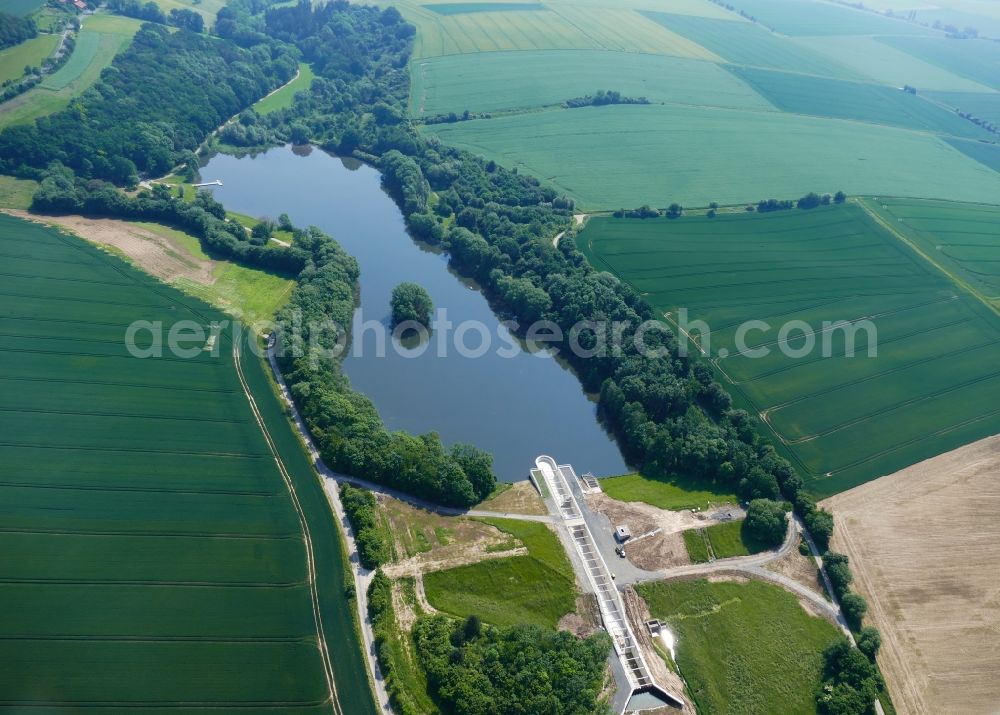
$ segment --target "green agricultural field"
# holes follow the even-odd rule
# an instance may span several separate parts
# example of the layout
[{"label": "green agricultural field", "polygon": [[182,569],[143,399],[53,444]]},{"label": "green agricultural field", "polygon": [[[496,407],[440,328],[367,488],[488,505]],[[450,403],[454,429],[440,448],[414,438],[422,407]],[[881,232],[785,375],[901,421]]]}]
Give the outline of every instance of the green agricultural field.
[{"label": "green agricultural field", "polygon": [[570,98],[592,95],[601,89],[618,91],[628,97],[646,97],[652,102],[658,102],[766,110],[774,108],[752,89],[716,64],[710,62],[658,55],[587,50],[496,52],[440,57],[417,62],[412,65],[411,113],[415,116],[470,112],[487,112],[557,105]]},{"label": "green agricultural field", "polygon": [[520,623],[533,623],[554,628],[561,617],[573,610],[575,602],[575,584],[571,566],[556,535],[542,523],[497,519],[485,519],[488,523],[512,535],[529,550],[527,555],[495,559],[424,574],[424,584],[428,602],[436,609],[460,618],[473,614],[494,625],[514,625]]},{"label": "green agricultural field", "polygon": [[445,13],[433,10],[441,5],[424,5],[404,0],[394,3],[404,15],[418,30],[413,56],[414,61],[445,55],[511,50],[582,49],[620,50],[705,59],[716,59],[714,55],[697,44],[653,22],[634,10],[611,2],[591,3],[546,2],[542,8],[527,10],[497,9],[508,4],[474,3],[484,9],[475,12]]},{"label": "green agricultural field", "polygon": [[1000,175],[933,136],[895,128],[773,112],[755,112],[670,105],[614,106],[543,112],[423,127],[425,133],[508,166],[517,166],[575,198],[581,207],[595,211],[648,204],[663,207],[674,201],[689,206],[707,206],[712,200],[728,205],[771,197],[793,198],[812,190],[992,202],[1000,195]]},{"label": "green agricultural field", "polygon": [[880,216],[905,238],[912,241],[923,253],[984,297],[1000,306],[1000,207],[936,201],[922,201],[898,199],[883,199],[879,201],[864,200],[865,207]]},{"label": "green agricultural field", "polygon": [[835,626],[806,612],[794,596],[773,585],[756,581],[738,583],[697,581],[664,582],[640,585],[636,588],[648,604],[652,616],[668,622],[676,640],[676,659],[699,713],[786,713],[790,715],[812,715],[816,712],[815,695],[822,678],[822,651],[841,636]]},{"label": "green agricultural field", "polygon": [[944,35],[936,31],[911,23],[821,0],[734,0],[736,8],[757,19],[759,23],[781,34],[795,36],[840,35]]},{"label": "green agricultural field", "polygon": [[605,478],[600,481],[602,489],[610,498],[625,502],[643,502],[659,508],[669,510],[704,509],[713,505],[734,504],[738,502],[736,495],[724,489],[707,488],[704,481],[686,480],[680,477],[660,478],[635,473],[620,476]]},{"label": "green agricultural field", "polygon": [[[650,220],[592,218],[577,240],[592,264],[621,276],[673,322],[686,308],[689,320],[703,320],[710,328],[710,335],[698,343],[710,352],[714,367],[739,406],[760,417],[816,494],[827,496],[1000,431],[1000,373],[993,358],[1000,335],[1000,319],[980,301],[889,232],[890,221],[872,219],[859,204],[763,214],[734,214]],[[859,328],[854,335],[855,355],[850,358],[846,331],[832,327],[838,321],[871,320],[877,335]],[[800,321],[791,333],[780,333],[791,320]],[[877,342],[877,353],[872,357],[868,346]],[[742,329],[750,320],[765,321]]]},{"label": "green agricultural field", "polygon": [[989,144],[967,140],[955,139],[949,139],[948,143],[961,152],[985,166],[995,171],[1000,172],[1000,145],[996,144]]},{"label": "green agricultural field", "polygon": [[291,107],[296,93],[309,90],[315,76],[310,66],[305,63],[299,63],[299,76],[272,94],[258,101],[253,107],[258,112],[265,115],[278,110]]},{"label": "green agricultural field", "polygon": [[34,38],[0,51],[0,82],[4,82],[22,77],[26,66],[38,67],[52,54],[59,42],[59,35],[41,34]]},{"label": "green agricultural field", "polygon": [[929,63],[939,66],[946,70],[996,89],[1000,89],[1000,43],[984,40],[972,40],[958,41],[940,37],[884,37],[880,41]]},{"label": "green agricultural field", "polygon": [[921,97],[887,86],[838,80],[745,67],[733,67],[731,71],[780,109],[792,113],[830,117],[897,126],[974,139],[993,139],[994,135],[951,111]]},{"label": "green agricultural field", "polygon": [[932,90],[968,92],[990,92],[989,87],[930,63],[880,41],[876,37],[856,36],[817,37],[798,38],[798,44],[842,66],[848,67],[859,75],[893,87],[900,88],[907,84],[917,87],[919,91]]},{"label": "green agricultural field", "polygon": [[[99,79],[101,71],[108,66],[119,51],[125,48],[142,23],[130,18],[98,14],[87,18],[81,31],[77,37],[77,48],[65,65],[45,79],[43,84],[0,105],[0,129],[12,125],[30,123],[39,117],[54,113],[66,107],[70,101],[92,85]],[[93,45],[95,35],[98,39],[96,49],[84,63],[76,58],[79,51]]]},{"label": "green agricultural field", "polygon": [[[329,688],[320,649],[307,565],[307,549],[314,554],[319,612],[344,712],[374,713],[365,670],[349,604],[344,598],[344,553],[322,488],[274,393],[264,366],[244,348],[241,373],[256,403],[261,423],[250,408],[233,356],[234,329],[222,330],[214,356],[203,337],[185,342],[193,355],[138,358],[126,350],[125,331],[136,320],[206,324],[227,319],[222,313],[147,276],[78,239],[37,224],[0,215],[0,248],[6,271],[0,315],[0,428],[4,466],[0,482],[5,528],[0,537],[0,690],[8,707],[64,709],[244,709],[277,706],[296,713],[329,712]],[[139,334],[135,345],[148,348],[151,337]],[[274,455],[279,455],[289,481],[279,472]],[[294,507],[289,484],[296,492],[301,513]]]},{"label": "green agricultural field", "polygon": [[445,2],[426,5],[427,8],[441,15],[448,15],[481,12],[527,11],[543,10],[545,6],[537,2],[472,2],[460,3]]},{"label": "green agricultural field", "polygon": [[956,110],[963,111],[990,122],[1000,128],[1000,93],[950,92],[933,92],[929,94],[930,98]]},{"label": "green agricultural field", "polygon": [[662,26],[680,34],[733,64],[757,66],[804,73],[850,79],[859,77],[856,73],[788,39],[776,35],[757,25],[741,20],[737,21],[723,20],[657,12],[645,12],[646,16]]}]

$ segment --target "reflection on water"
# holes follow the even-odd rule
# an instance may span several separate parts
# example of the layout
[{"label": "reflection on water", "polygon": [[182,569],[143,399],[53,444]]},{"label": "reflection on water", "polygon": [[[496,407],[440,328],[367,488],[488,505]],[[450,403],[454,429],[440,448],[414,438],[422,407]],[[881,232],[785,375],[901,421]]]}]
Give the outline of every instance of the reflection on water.
[{"label": "reflection on water", "polygon": [[[595,404],[582,391],[576,377],[552,358],[533,356],[522,351],[512,359],[498,356],[497,349],[509,343],[517,344],[475,287],[450,270],[441,251],[413,241],[406,233],[400,211],[382,189],[378,171],[353,159],[334,157],[318,149],[283,147],[243,158],[221,155],[212,158],[202,174],[223,180],[224,186],[214,188],[216,196],[231,210],[257,217],[287,214],[297,226],[315,225],[336,238],[359,262],[361,269],[361,306],[355,320],[368,321],[363,330],[356,329],[352,354],[344,359],[344,368],[354,387],[372,398],[388,428],[415,432],[438,431],[446,443],[471,442],[493,453],[498,476],[506,482],[525,478],[537,455],[545,453],[576,465],[577,471],[608,475],[627,471],[615,442],[597,422]],[[420,284],[430,293],[436,309],[446,309],[451,330],[434,329],[429,339],[434,349],[407,341],[404,350],[387,349],[385,357],[373,358],[380,340],[392,345],[389,324],[391,289],[404,280]],[[435,341],[446,339],[454,346],[461,325],[477,325],[491,336],[493,348],[478,358],[464,357],[451,347],[441,357]],[[465,345],[477,346],[477,330],[464,332]]]}]

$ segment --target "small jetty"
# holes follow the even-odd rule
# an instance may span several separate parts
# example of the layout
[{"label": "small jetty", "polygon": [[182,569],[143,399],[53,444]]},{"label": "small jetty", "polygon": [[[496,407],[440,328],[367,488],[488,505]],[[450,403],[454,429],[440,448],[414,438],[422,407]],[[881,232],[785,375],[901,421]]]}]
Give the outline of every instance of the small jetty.
[{"label": "small jetty", "polygon": [[223,186],[223,182],[218,179],[208,182],[199,183],[193,184],[193,188],[198,188],[212,186]]}]

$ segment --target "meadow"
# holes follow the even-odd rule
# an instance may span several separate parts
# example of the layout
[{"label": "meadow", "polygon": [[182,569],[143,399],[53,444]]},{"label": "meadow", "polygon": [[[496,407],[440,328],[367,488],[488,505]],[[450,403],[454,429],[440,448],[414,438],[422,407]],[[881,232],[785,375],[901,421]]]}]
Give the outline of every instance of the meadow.
[{"label": "meadow", "polygon": [[767,550],[768,546],[760,543],[747,534],[743,528],[743,520],[714,523],[703,529],[696,529],[683,532],[684,541],[691,563],[708,562],[711,558],[720,559],[751,555]]},{"label": "meadow", "polygon": [[0,208],[26,209],[30,206],[33,196],[39,185],[38,182],[6,176],[0,176]]},{"label": "meadow", "polygon": [[822,650],[840,636],[837,628],[826,621],[808,614],[793,595],[776,586],[756,581],[740,583],[695,580],[644,584],[637,587],[654,617],[668,622],[676,640],[676,660],[699,712],[722,713],[777,712],[792,714],[812,715],[816,712],[815,695],[822,678]]},{"label": "meadow", "polygon": [[174,9],[185,9],[192,10],[203,16],[206,27],[213,23],[218,12],[226,4],[226,0],[200,0],[198,3],[191,0],[152,0],[165,14],[169,15],[170,11]]},{"label": "meadow", "polygon": [[[821,496],[836,493],[999,430],[1000,375],[990,358],[1000,337],[1000,321],[984,304],[903,243],[858,204],[764,214],[735,214],[648,220],[592,218],[577,241],[593,265],[624,278],[661,313],[676,318],[681,307],[710,326],[710,336],[698,342],[710,352],[717,373],[738,404],[761,419],[779,447],[800,469],[810,489]],[[861,330],[854,336],[855,356],[850,358],[846,331],[830,328],[827,322],[872,320],[877,336]],[[738,343],[737,331],[748,320],[764,320],[769,328],[747,332]],[[791,319],[805,321],[794,332],[781,335],[779,328]],[[867,348],[877,340],[877,354],[873,357]],[[798,352],[810,340],[815,347]]]},{"label": "meadow", "polygon": [[[287,301],[295,283],[288,277],[239,265],[228,261],[215,261],[212,270],[214,282],[209,285],[182,276],[176,280],[175,285],[186,292],[228,312],[239,315],[248,322],[263,319],[270,320]],[[176,243],[195,261],[208,261],[212,258],[204,252],[197,237],[178,230],[152,223],[137,223],[135,224]]]},{"label": "meadow", "polygon": [[918,95],[914,95],[889,86],[846,81],[745,67],[735,67],[730,70],[782,111],[799,114],[829,117],[902,127],[973,139],[992,140],[995,135],[950,111]]},{"label": "meadow", "polygon": [[[0,543],[0,656],[7,665],[0,675],[0,689],[8,706],[155,708],[186,706],[192,713],[217,708],[280,706],[297,713],[330,711],[307,571],[307,547],[313,550],[323,625],[346,712],[374,713],[370,695],[356,685],[367,681],[348,603],[344,599],[344,557],[330,510],[306,455],[287,420],[260,361],[244,354],[243,373],[304,510],[300,521],[271,449],[249,406],[234,367],[231,328],[220,333],[218,357],[203,349],[204,339],[186,344],[196,356],[135,358],[126,350],[124,332],[134,320],[220,322],[227,316],[160,283],[78,239],[37,224],[0,215],[0,250],[5,262],[4,308],[0,313],[0,372],[4,386],[0,403],[5,468],[0,482],[5,528]],[[308,547],[302,523],[312,534]]]},{"label": "meadow", "polygon": [[41,34],[36,37],[0,51],[0,82],[4,82],[22,77],[26,66],[38,67],[53,53],[59,41],[59,35]]},{"label": "meadow", "polygon": [[307,63],[299,63],[299,76],[270,95],[258,101],[252,106],[258,113],[266,115],[272,112],[292,106],[296,93],[308,90],[315,78],[315,74]]},{"label": "meadow", "polygon": [[41,85],[0,105],[0,128],[12,125],[30,123],[39,117],[54,113],[66,107],[72,99],[94,84],[100,77],[101,71],[110,64],[116,54],[126,47],[141,25],[141,21],[123,17],[98,14],[86,18],[82,29],[77,36],[77,45],[69,60],[59,70],[47,76]]},{"label": "meadow", "polygon": [[991,202],[1000,196],[1000,175],[933,136],[895,128],[774,112],[754,112],[673,105],[591,107],[543,112],[424,127],[424,133],[509,166],[517,166],[576,199],[580,207],[589,210],[630,208],[645,204],[664,207],[675,201],[687,206],[705,206],[714,201],[725,204],[801,196],[808,191],[922,197]]},{"label": "meadow", "polygon": [[750,87],[712,62],[658,55],[587,50],[496,52],[449,56],[423,60],[412,65],[411,112],[416,117],[468,110],[477,113],[557,105],[568,99],[595,94],[598,89],[615,90],[627,97],[644,97],[654,102],[768,110],[774,108]]},{"label": "meadow", "polygon": [[662,509],[676,511],[690,509],[702,509],[715,505],[739,503],[736,495],[722,488],[715,489],[701,481],[696,481],[677,476],[662,478],[635,473],[620,476],[604,478],[600,483],[602,490],[613,499],[625,502],[643,502]]},{"label": "meadow", "polygon": [[572,568],[557,536],[544,523],[497,519],[483,519],[488,523],[509,534],[529,550],[527,555],[500,558],[424,574],[423,578],[428,602],[436,609],[460,618],[475,614],[485,622],[504,626],[527,622],[555,628],[560,618],[575,608],[575,583]]}]

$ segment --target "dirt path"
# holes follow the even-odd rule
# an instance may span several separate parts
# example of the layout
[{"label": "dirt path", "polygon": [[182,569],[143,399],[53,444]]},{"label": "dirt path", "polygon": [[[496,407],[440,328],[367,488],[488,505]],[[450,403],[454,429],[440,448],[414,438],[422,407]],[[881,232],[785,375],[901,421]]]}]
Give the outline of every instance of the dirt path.
[{"label": "dirt path", "polygon": [[259,428],[267,444],[288,491],[300,525],[305,548],[308,582],[317,637],[317,644],[323,664],[328,687],[328,698],[336,714],[344,715],[339,702],[332,663],[328,648],[316,581],[316,574],[311,532],[300,503],[293,479],[288,472],[272,439],[243,373],[241,362],[241,348],[239,342],[234,341],[233,350],[234,368]]},{"label": "dirt path", "polygon": [[323,483],[324,490],[340,526],[355,583],[357,617],[360,624],[365,658],[369,675],[374,688],[377,708],[384,713],[392,713],[389,697],[376,656],[373,626],[368,613],[367,591],[375,573],[361,566],[356,541],[340,500],[336,475],[326,467],[293,401],[280,369],[275,359],[272,345],[267,352],[268,361],[274,375],[282,399],[289,410],[292,420]]}]

